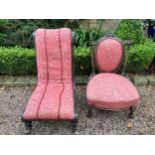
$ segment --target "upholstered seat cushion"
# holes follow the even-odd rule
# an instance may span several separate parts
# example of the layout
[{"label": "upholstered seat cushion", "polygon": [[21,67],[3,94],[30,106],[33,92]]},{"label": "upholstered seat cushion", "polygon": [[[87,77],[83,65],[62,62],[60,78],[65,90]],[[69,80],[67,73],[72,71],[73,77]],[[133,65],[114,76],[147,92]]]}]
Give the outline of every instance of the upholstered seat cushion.
[{"label": "upholstered seat cushion", "polygon": [[35,91],[31,97],[27,105],[26,109],[24,113],[23,118],[29,120],[50,120],[63,119],[70,120],[74,119],[75,115],[74,110],[74,104],[73,87],[72,83],[51,83],[46,86],[45,85],[39,86],[38,85]]},{"label": "upholstered seat cushion", "polygon": [[89,105],[92,105],[98,107],[98,108],[113,109],[128,108],[132,106],[136,106],[138,103],[139,99],[139,95],[136,88],[135,87],[128,79],[120,75],[119,75],[112,73],[101,73],[99,74],[94,76],[89,82],[87,88],[87,100]]}]

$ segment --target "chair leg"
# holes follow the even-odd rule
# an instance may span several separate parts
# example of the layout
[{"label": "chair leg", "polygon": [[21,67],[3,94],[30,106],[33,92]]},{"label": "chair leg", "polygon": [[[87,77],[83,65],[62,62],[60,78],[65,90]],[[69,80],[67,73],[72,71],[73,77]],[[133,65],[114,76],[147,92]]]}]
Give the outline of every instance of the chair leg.
[{"label": "chair leg", "polygon": [[88,117],[92,117],[93,113],[92,115],[92,107],[88,106],[87,118]]},{"label": "chair leg", "polygon": [[78,119],[76,117],[72,122],[72,132],[74,133],[77,129]]},{"label": "chair leg", "polygon": [[135,108],[134,107],[130,107],[130,111],[128,117],[132,119],[133,117],[134,119],[134,114]]},{"label": "chair leg", "polygon": [[31,134],[32,132],[32,121],[27,120],[23,120],[22,118],[22,122],[25,124],[26,134]]},{"label": "chair leg", "polygon": [[32,132],[32,121],[26,121],[25,124],[25,128],[27,132],[27,134],[31,134]]}]

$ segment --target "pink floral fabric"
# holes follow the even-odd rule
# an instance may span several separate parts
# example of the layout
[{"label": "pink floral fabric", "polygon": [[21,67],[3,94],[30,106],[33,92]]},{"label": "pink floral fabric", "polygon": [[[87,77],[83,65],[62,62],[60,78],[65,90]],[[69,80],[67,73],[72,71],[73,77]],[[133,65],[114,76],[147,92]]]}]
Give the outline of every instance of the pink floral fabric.
[{"label": "pink floral fabric", "polygon": [[138,103],[139,99],[139,95],[134,85],[126,78],[120,75],[119,75],[112,73],[102,73],[95,75],[89,82],[87,88],[87,98],[88,104],[103,109],[113,109],[128,108],[132,106],[136,106]]},{"label": "pink floral fabric", "polygon": [[98,46],[96,52],[95,58],[96,62],[96,64],[99,70],[103,72],[112,72],[117,69],[117,68],[121,62],[123,53],[122,44],[120,42],[113,38],[108,38],[103,40],[98,44]]},{"label": "pink floral fabric", "polygon": [[67,28],[60,29],[38,29],[36,32],[35,41],[36,45],[38,76],[38,83],[36,88],[34,92],[29,100],[24,113],[23,116],[24,119],[33,120],[41,120],[66,119],[70,120],[74,119],[75,115],[74,110],[74,97],[73,90],[72,67],[72,37],[71,30]]}]

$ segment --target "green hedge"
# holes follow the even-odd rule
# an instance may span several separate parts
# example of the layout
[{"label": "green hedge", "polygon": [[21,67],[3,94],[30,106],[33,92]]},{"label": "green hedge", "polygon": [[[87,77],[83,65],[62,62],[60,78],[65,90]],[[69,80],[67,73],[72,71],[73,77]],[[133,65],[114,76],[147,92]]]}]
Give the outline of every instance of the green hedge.
[{"label": "green hedge", "polygon": [[[37,70],[36,69],[36,61],[35,57],[36,57],[34,49],[30,49],[18,47],[8,48],[0,47],[0,75],[36,75]],[[137,44],[131,47],[129,51],[128,50],[128,55],[127,72],[138,73],[140,73],[148,70],[151,64],[153,59],[155,56],[155,44],[152,40],[148,39],[146,39],[146,41],[142,44]],[[84,47],[78,47],[74,49],[74,63],[75,75],[89,75],[91,72],[91,59],[90,48]]]},{"label": "green hedge", "polygon": [[[0,74],[3,75],[36,75],[36,66],[35,51],[34,49],[30,49],[18,47],[8,48],[0,47]],[[91,68],[90,53],[90,49],[88,48],[81,48],[79,47],[74,50],[75,57],[74,60],[75,74],[78,75],[86,74],[90,74]]]},{"label": "green hedge", "polygon": [[35,53],[33,49],[21,48],[22,47],[7,48],[1,47],[0,50],[0,74],[5,75],[23,75],[36,74],[36,68]]},{"label": "green hedge", "polygon": [[152,62],[154,57],[155,57],[155,43],[150,39],[146,39],[146,41],[142,44],[137,44],[131,47],[129,51],[128,52],[128,58],[127,71],[130,72],[135,73],[139,73],[144,72],[148,70]]}]

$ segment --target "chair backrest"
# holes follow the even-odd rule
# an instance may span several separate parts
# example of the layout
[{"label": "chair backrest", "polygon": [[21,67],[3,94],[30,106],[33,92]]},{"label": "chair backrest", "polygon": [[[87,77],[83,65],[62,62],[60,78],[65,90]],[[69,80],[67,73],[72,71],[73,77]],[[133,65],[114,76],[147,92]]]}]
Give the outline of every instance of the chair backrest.
[{"label": "chair backrest", "polygon": [[99,40],[96,45],[95,52],[95,58],[94,56],[95,64],[96,68],[101,72],[115,72],[119,67],[122,61],[123,55],[123,44],[121,40],[115,37],[107,37],[99,39]]},{"label": "chair backrest", "polygon": [[45,80],[61,82],[62,81],[71,81],[72,79],[72,32],[70,29],[66,28],[63,28],[59,29],[40,29],[36,30],[35,34],[35,38],[37,61],[38,77],[38,81],[47,81]]}]

